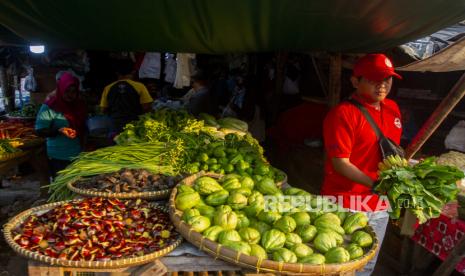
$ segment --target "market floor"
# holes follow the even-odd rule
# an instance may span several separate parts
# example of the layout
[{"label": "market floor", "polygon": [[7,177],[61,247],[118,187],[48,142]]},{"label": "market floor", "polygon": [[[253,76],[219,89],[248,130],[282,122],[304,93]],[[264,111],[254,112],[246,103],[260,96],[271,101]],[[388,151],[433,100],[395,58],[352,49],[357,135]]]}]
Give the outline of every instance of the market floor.
[{"label": "market floor", "polygon": [[375,270],[372,275],[375,276],[398,276],[399,274],[386,260],[386,258],[384,258],[385,252],[381,251],[376,265]]},{"label": "market floor", "polygon": [[[27,259],[17,256],[12,256],[9,260],[8,267],[7,265],[6,270],[0,270],[0,276],[4,276],[8,275],[15,276],[20,276],[27,275]],[[400,275],[393,270],[393,269],[383,262],[382,258],[378,262],[374,272],[372,275],[375,276],[395,276]],[[2,247],[5,244],[1,244]]]},{"label": "market floor", "polygon": [[[44,204],[46,200],[40,200],[40,185],[36,173],[28,174],[24,176],[15,176],[17,172],[12,171],[11,175],[9,175],[14,177],[2,178],[2,186],[0,189],[0,226],[4,225],[12,216],[35,205]],[[27,264],[26,260],[18,256],[7,244],[2,235],[1,234],[0,243],[0,276],[7,275],[27,275]]]}]

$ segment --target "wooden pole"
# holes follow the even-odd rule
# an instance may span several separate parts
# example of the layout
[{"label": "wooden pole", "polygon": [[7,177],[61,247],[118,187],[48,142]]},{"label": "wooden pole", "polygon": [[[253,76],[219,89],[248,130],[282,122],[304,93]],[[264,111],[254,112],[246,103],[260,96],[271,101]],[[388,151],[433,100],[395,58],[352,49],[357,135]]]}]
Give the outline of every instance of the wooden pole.
[{"label": "wooden pole", "polygon": [[[3,96],[6,100],[7,94],[8,84],[6,74],[6,70],[4,66],[0,65],[0,87],[2,91]],[[5,108],[8,108],[8,102],[6,101],[4,101],[5,106],[6,104]]]},{"label": "wooden pole", "polygon": [[13,77],[4,66],[0,65],[0,85],[2,89],[3,95],[6,100],[5,105],[6,103],[5,108],[7,112],[13,111],[15,107],[15,90],[12,84],[13,80]]},{"label": "wooden pole", "polygon": [[413,242],[409,236],[402,236],[401,248],[400,257],[400,261],[399,266],[400,264],[400,270],[401,274],[407,274],[411,272],[412,268],[413,245]]},{"label": "wooden pole", "polygon": [[325,97],[328,97],[328,82],[325,78],[322,72],[320,67],[317,63],[315,57],[312,55],[311,54],[311,58],[313,66],[320,83],[322,89]]},{"label": "wooden pole", "polygon": [[276,74],[275,91],[273,96],[272,107],[273,107],[272,112],[272,122],[275,122],[278,116],[281,99],[283,91],[283,86],[285,78],[285,67],[288,57],[288,53],[286,52],[279,52],[278,54],[277,52],[276,65]]},{"label": "wooden pole", "polygon": [[328,103],[330,107],[332,107],[338,104],[340,100],[341,88],[342,63],[341,53],[337,53],[339,54],[334,54],[330,55],[329,79]]},{"label": "wooden pole", "polygon": [[463,74],[448,94],[442,101],[436,109],[430,116],[408,146],[406,150],[406,158],[408,159],[412,158],[445,119],[447,116],[463,97],[465,94],[465,74]]}]

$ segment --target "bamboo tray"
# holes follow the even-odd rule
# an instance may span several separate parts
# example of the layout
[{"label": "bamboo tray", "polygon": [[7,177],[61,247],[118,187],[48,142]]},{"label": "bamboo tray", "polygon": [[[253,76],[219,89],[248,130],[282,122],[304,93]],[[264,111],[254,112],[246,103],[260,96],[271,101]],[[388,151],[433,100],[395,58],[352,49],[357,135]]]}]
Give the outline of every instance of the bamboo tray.
[{"label": "bamboo tray", "polygon": [[[370,250],[358,259],[343,263],[337,264],[332,264],[314,265],[298,263],[289,263],[279,262],[267,259],[265,260],[252,256],[247,255],[224,246],[209,239],[205,238],[202,234],[195,231],[186,223],[181,219],[182,211],[175,208],[175,200],[177,192],[177,185],[171,193],[169,203],[169,210],[171,219],[177,230],[188,241],[207,253],[213,256],[249,269],[254,269],[258,272],[287,273],[305,273],[308,275],[325,275],[342,274],[356,271],[362,269],[375,255],[379,243],[372,228],[368,225],[364,230],[373,235],[373,244]],[[192,185],[198,177],[203,176],[218,177],[214,174],[204,173],[199,173],[186,178],[178,184]]]},{"label": "bamboo tray", "polygon": [[142,192],[121,193],[99,192],[93,191],[86,189],[81,189],[74,186],[74,182],[69,182],[67,185],[68,189],[77,194],[87,197],[102,197],[106,198],[129,199],[138,199],[136,198],[156,200],[166,199],[170,196],[171,189],[166,189],[158,191]]},{"label": "bamboo tray", "polygon": [[72,191],[77,194],[87,197],[102,197],[106,198],[129,199],[135,199],[139,198],[142,199],[159,200],[168,199],[172,189],[165,189],[156,191],[136,192],[123,192],[119,193],[107,192],[102,192],[94,191],[87,189],[82,189],[75,186],[74,185],[77,181],[84,180],[84,178],[81,178],[74,181],[68,182],[67,185],[68,189]]},{"label": "bamboo tray", "polygon": [[[15,216],[6,224],[4,226],[3,230],[5,239],[9,246],[17,253],[22,256],[32,260],[44,262],[53,265],[80,268],[95,268],[99,269],[120,268],[134,266],[144,264],[154,260],[167,254],[174,250],[178,246],[181,244],[182,240],[181,236],[172,244],[162,249],[140,257],[125,258],[117,260],[103,261],[76,261],[64,260],[47,256],[27,250],[18,245],[13,239],[12,235],[12,231],[16,226],[24,221],[31,214],[44,212],[69,201],[62,201],[31,208]],[[167,208],[156,205],[151,205],[155,208],[158,208],[167,213]]]},{"label": "bamboo tray", "polygon": [[32,121],[36,119],[36,116],[31,117],[27,117],[11,115],[7,114],[6,117],[8,119],[15,120]]}]

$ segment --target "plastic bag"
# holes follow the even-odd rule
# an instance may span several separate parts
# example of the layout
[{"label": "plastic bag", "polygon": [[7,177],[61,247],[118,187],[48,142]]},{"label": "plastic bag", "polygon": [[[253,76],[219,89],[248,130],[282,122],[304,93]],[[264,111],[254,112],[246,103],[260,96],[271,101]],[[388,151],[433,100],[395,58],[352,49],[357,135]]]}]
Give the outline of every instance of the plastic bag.
[{"label": "plastic bag", "polygon": [[37,89],[37,83],[34,77],[32,68],[30,68],[26,71],[28,71],[28,75],[25,77],[24,84],[24,90],[28,91],[29,92],[35,92]]},{"label": "plastic bag", "polygon": [[154,52],[146,52],[145,55],[139,70],[139,78],[151,78],[160,79],[161,69],[160,53]]},{"label": "plastic bag", "polygon": [[447,136],[445,140],[445,147],[448,149],[457,150],[463,152],[465,152],[465,120],[461,120],[454,126]]}]

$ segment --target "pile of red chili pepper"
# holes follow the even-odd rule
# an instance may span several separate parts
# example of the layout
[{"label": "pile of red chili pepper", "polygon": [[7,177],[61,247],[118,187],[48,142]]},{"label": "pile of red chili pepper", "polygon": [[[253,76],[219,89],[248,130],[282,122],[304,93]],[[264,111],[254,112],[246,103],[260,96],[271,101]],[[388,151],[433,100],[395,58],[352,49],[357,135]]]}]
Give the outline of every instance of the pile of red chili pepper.
[{"label": "pile of red chili pepper", "polygon": [[121,201],[117,199],[106,199],[97,197],[71,201],[50,210],[43,214],[30,216],[21,224],[13,230],[14,241],[25,249],[55,258],[77,261],[104,261],[141,256],[164,248],[175,242],[179,236],[170,220],[167,212],[151,205],[147,201],[141,200]]}]

